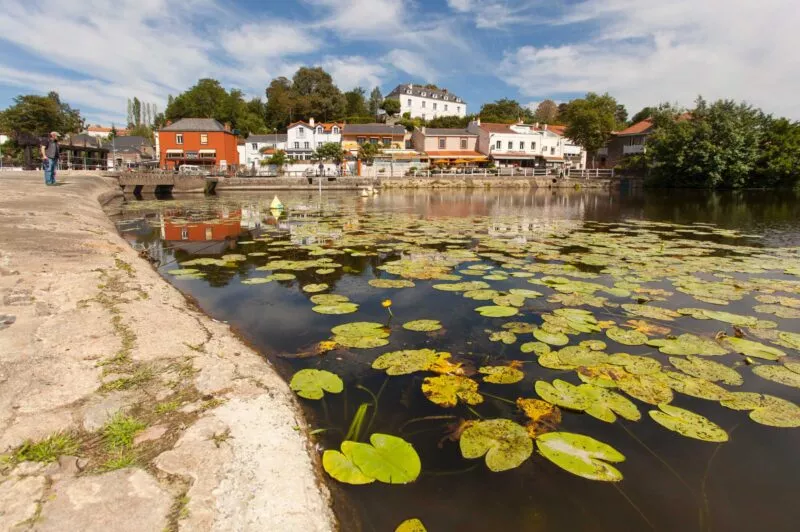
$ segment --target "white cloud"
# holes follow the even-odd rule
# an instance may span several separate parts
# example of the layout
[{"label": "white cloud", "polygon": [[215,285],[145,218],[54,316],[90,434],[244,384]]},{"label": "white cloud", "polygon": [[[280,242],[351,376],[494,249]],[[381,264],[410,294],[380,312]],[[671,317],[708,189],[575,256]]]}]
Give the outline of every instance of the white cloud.
[{"label": "white cloud", "polygon": [[371,60],[360,56],[350,56],[348,57],[327,57],[322,61],[321,66],[330,73],[334,81],[341,90],[346,91],[359,86],[364,87],[368,92],[373,87],[381,85],[383,77],[386,75],[386,69],[382,66]]},{"label": "white cloud", "polygon": [[471,0],[447,0],[448,6],[455,11],[460,12],[470,12],[477,4]]},{"label": "white cloud", "polygon": [[384,61],[393,66],[397,69],[429,82],[434,82],[437,78],[437,72],[427,64],[425,57],[418,53],[402,49],[393,49],[385,56]]},{"label": "white cloud", "polygon": [[282,23],[270,22],[261,24],[249,23],[232,32],[227,32],[219,38],[223,48],[233,56],[239,59],[254,60],[314,52],[320,48],[321,44],[320,40],[305,30],[294,25],[289,20]]},{"label": "white cloud", "polygon": [[589,0],[573,8],[560,22],[567,26],[580,21],[584,34],[588,23],[597,29],[589,38],[554,47],[523,46],[507,53],[499,68],[499,75],[526,96],[542,98],[554,93],[609,92],[634,112],[644,106],[666,101],[689,105],[699,93],[709,99],[726,98],[744,100],[768,110],[800,119],[800,103],[796,95],[800,86],[800,58],[793,52],[800,47],[800,12],[796,9],[795,0],[765,0],[755,3],[738,3],[734,7],[726,0],[675,0],[668,2],[657,0],[642,0],[633,3],[621,0]]},{"label": "white cloud", "polygon": [[530,24],[534,17],[543,10],[543,5],[548,6],[540,1],[530,0],[484,0],[480,2],[472,0],[448,0],[449,7],[457,13],[469,15],[477,29],[500,29],[515,25]]}]

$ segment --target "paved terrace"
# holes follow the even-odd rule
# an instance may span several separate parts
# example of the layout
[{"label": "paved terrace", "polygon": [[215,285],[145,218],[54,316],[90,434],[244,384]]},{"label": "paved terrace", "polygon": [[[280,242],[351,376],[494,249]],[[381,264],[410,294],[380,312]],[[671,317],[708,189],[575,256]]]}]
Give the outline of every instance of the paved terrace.
[{"label": "paved terrace", "polygon": [[319,479],[315,455],[309,445],[306,427],[291,391],[264,359],[237,339],[227,326],[210,319],[189,304],[123,241],[100,206],[120,191],[115,180],[94,176],[68,176],[62,186],[46,188],[40,175],[0,174],[0,454],[0,530],[160,531],[189,530],[327,531],[335,528],[327,491]]}]

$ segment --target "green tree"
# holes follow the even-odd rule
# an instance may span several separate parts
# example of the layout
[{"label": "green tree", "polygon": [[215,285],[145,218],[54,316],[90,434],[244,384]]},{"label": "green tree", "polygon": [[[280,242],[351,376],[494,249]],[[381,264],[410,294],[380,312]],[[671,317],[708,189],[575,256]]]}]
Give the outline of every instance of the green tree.
[{"label": "green tree", "polygon": [[272,128],[283,129],[295,120],[295,100],[291,81],[283,76],[272,80],[266,91],[266,107],[265,111],[267,127]]},{"label": "green tree", "polygon": [[590,92],[584,98],[571,101],[567,107],[564,118],[566,125],[565,136],[584,148],[587,152],[592,154],[592,165],[594,166],[595,152],[605,146],[616,126],[617,101],[607,94],[600,95]]},{"label": "green tree", "polygon": [[140,100],[134,96],[132,104],[133,126],[141,126],[142,122],[142,105]]},{"label": "green tree", "polygon": [[302,66],[294,75],[292,81],[292,88],[296,101],[297,114],[304,119],[315,118],[321,122],[340,119],[345,116],[346,100],[344,96],[334,83],[331,76],[324,69],[317,67],[311,68]]},{"label": "green tree", "polygon": [[266,110],[263,103],[259,100],[246,102],[242,91],[234,88],[228,91],[216,80],[210,79],[200,79],[198,83],[185,92],[174,98],[170,97],[164,114],[166,119],[173,121],[183,118],[213,118],[224,124],[230,124],[233,129],[237,129],[241,134],[260,133],[266,130],[265,118]]},{"label": "green tree", "polygon": [[615,115],[615,119],[617,123],[618,128],[622,129],[627,126],[628,114],[627,110],[623,104],[617,104]]},{"label": "green tree", "polygon": [[764,117],[765,125],[755,169],[751,182],[751,186],[766,187],[800,187],[800,123],[790,121],[784,118],[775,119],[771,117]]},{"label": "green tree", "polygon": [[282,176],[284,167],[290,162],[290,159],[284,150],[278,150],[268,159],[262,160],[261,165],[264,166],[268,165],[272,165],[276,166],[277,174]]},{"label": "green tree", "polygon": [[344,93],[346,101],[346,108],[345,112],[346,116],[368,116],[369,112],[365,96],[366,92],[364,88],[360,87],[357,87]]},{"label": "green tree", "polygon": [[131,128],[128,129],[128,136],[139,136],[150,139],[151,141],[154,139],[153,132],[151,128],[144,124],[138,124],[140,125],[135,125]]},{"label": "green tree", "polygon": [[657,108],[647,106],[642,109],[630,118],[630,124],[635,124],[644,120],[651,117]]},{"label": "green tree", "polygon": [[394,116],[400,112],[401,108],[400,101],[394,98],[385,98],[381,106],[381,108],[390,116]]},{"label": "green tree", "polygon": [[361,145],[358,151],[358,158],[368,165],[372,164],[376,155],[378,155],[382,150],[379,144],[375,143],[370,143],[368,142]]},{"label": "green tree", "polygon": [[379,87],[376,86],[370,93],[369,104],[369,112],[373,117],[377,117],[378,111],[384,99],[381,92]]},{"label": "green tree", "polygon": [[523,107],[515,100],[504,98],[494,102],[485,104],[481,108],[479,116],[484,122],[514,123],[521,119],[525,121],[533,121],[533,116],[530,110]]},{"label": "green tree", "polygon": [[533,117],[536,122],[551,124],[557,120],[558,116],[558,106],[552,99],[546,99],[539,103]]},{"label": "green tree", "polygon": [[84,122],[78,109],[71,108],[67,103],[61,102],[59,95],[55,92],[50,92],[47,96],[31,95],[22,95],[15,97],[12,105],[0,113],[0,130],[13,134],[16,133],[43,136],[52,131],[57,131],[61,133],[76,133],[82,130]]},{"label": "green tree", "polygon": [[464,117],[452,116],[447,116],[439,117],[429,120],[425,125],[432,128],[466,128],[470,122],[476,118],[475,115],[468,115]]},{"label": "green tree", "polygon": [[339,164],[343,161],[344,153],[339,143],[331,142],[320,144],[316,150],[314,158],[321,161],[331,161]]}]

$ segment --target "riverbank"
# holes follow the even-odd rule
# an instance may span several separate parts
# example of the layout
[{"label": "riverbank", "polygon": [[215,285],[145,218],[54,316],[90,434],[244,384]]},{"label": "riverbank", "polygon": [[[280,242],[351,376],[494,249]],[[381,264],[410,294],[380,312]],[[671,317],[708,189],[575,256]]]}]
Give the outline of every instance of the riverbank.
[{"label": "riverbank", "polygon": [[326,531],[336,529],[327,490],[318,476],[318,465],[295,397],[269,364],[228,329],[197,310],[126,244],[100,206],[121,193],[115,179],[96,176],[66,176],[58,187],[44,187],[41,175],[0,174],[0,454],[0,530],[276,530]]}]

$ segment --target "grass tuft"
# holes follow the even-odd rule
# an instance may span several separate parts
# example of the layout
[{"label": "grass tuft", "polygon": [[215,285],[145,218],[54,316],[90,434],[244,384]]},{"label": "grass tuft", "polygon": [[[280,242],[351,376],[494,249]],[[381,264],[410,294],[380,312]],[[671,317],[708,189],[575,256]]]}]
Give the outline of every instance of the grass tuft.
[{"label": "grass tuft", "polygon": [[132,447],[135,435],[146,427],[146,424],[132,417],[117,412],[106,424],[101,431],[104,443],[106,447],[109,451],[123,451]]},{"label": "grass tuft", "polygon": [[180,407],[180,401],[175,400],[171,401],[159,403],[154,410],[157,415],[161,415],[166,414],[172,412],[176,410]]},{"label": "grass tuft", "polygon": [[153,372],[151,368],[147,367],[141,367],[136,369],[132,375],[124,377],[105,383],[100,387],[100,391],[106,391],[125,390],[130,389],[145,383],[153,378]]},{"label": "grass tuft", "polygon": [[101,471],[109,471],[126,468],[136,464],[136,454],[131,450],[123,450],[114,454],[100,466]]},{"label": "grass tuft", "polygon": [[43,440],[37,442],[27,441],[14,453],[13,458],[15,462],[29,461],[50,463],[56,461],[60,455],[75,455],[79,448],[79,444],[76,438],[71,434],[63,432],[58,432]]}]

